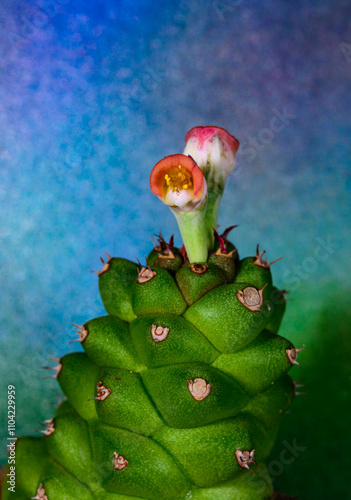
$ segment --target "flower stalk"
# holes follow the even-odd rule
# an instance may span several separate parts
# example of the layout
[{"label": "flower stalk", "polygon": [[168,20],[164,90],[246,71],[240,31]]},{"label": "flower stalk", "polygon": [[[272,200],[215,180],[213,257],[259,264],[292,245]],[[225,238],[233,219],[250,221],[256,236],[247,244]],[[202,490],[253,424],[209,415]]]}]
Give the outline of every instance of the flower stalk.
[{"label": "flower stalk", "polygon": [[206,234],[207,234],[206,215],[206,203],[196,211],[182,212],[174,208],[170,208],[176,218],[178,224],[190,263],[206,263],[208,256],[208,250]]},{"label": "flower stalk", "polygon": [[150,185],[152,192],[156,195],[166,204],[170,207],[172,212],[176,218],[183,240],[190,263],[199,263],[206,262],[208,254],[206,216],[207,198],[207,183],[202,171],[197,165],[191,157],[178,154],[168,156],[156,164],[151,173],[150,178]]},{"label": "flower stalk", "polygon": [[239,144],[236,138],[220,127],[208,126],[206,127],[195,127],[188,132],[185,139],[186,143],[184,151],[184,154],[189,155],[194,159],[203,172],[206,178],[208,189],[208,202],[205,216],[206,220],[208,247],[211,251],[214,246],[214,230],[217,224],[219,209],[225,186],[226,179],[234,168],[236,161],[235,157]]}]

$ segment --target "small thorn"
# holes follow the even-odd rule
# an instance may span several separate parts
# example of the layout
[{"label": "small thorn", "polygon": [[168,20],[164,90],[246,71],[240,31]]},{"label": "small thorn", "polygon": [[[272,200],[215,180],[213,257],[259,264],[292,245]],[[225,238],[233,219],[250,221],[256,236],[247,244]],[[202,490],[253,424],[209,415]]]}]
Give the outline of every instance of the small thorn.
[{"label": "small thorn", "polygon": [[221,234],[221,238],[226,242],[228,241],[227,238],[228,234],[234,229],[238,227],[238,225],[234,225],[229,227]]},{"label": "small thorn", "polygon": [[259,248],[259,244],[257,244],[256,249],[256,253],[255,257],[254,264],[260,267],[262,267],[266,269],[270,269],[270,266],[282,259],[284,257],[281,257],[269,263],[267,257],[264,259],[263,260],[263,255],[267,252],[264,250],[260,252]]},{"label": "small thorn", "polygon": [[284,256],[281,257],[273,261],[268,264],[269,267],[276,263],[284,258]]},{"label": "small thorn", "polygon": [[57,366],[45,366],[40,368],[50,370],[55,371],[56,371],[56,374],[53,376],[45,377],[45,379],[50,378],[57,378],[62,368],[62,363],[61,365],[60,359],[54,358],[49,358],[53,361],[58,363]]},{"label": "small thorn", "polygon": [[138,258],[134,255],[134,257],[138,263],[140,267],[143,267],[140,262]]},{"label": "small thorn", "polygon": [[154,240],[153,235],[151,236],[154,244],[154,250],[158,252],[161,252],[167,248],[167,245],[162,235],[161,231],[160,229],[159,234],[154,234],[154,236],[158,239],[158,243]]},{"label": "small thorn", "polygon": [[102,269],[98,271],[92,270],[94,271],[89,271],[89,272],[97,274],[99,277],[107,271],[109,270],[110,266],[110,262],[112,258],[106,251],[105,253],[108,259],[106,262],[100,255],[100,259],[103,265]]},{"label": "small thorn", "polygon": [[214,227],[213,229],[215,238],[218,242],[220,246],[220,249],[221,253],[226,254],[227,252],[225,241],[218,233]]},{"label": "small thorn", "polygon": [[183,243],[180,248],[179,252],[180,254],[183,258],[184,262],[188,261],[188,258],[184,243]]},{"label": "small thorn", "polygon": [[301,388],[306,387],[306,384],[301,384],[300,382],[304,381],[306,379],[299,379],[301,380],[297,380],[293,381],[294,393],[295,396],[301,395],[305,395],[308,393],[302,392],[298,392],[297,389]]},{"label": "small thorn", "polygon": [[245,469],[249,470],[250,473],[254,473],[253,472],[250,468],[248,464],[244,464],[242,467],[247,468]]},{"label": "small thorn", "polygon": [[285,290],[280,290],[280,291],[283,296],[284,301],[286,302],[293,301],[293,299],[288,299],[287,300],[286,295],[289,294],[289,291]]},{"label": "small thorn", "polygon": [[252,451],[246,450],[244,451],[238,450],[235,452],[236,459],[240,467],[245,468],[252,472],[249,466],[252,462],[253,464],[257,465],[254,459],[254,456],[255,450],[250,450]]},{"label": "small thorn", "polygon": [[172,234],[169,242],[167,246],[169,251],[172,252],[174,245],[174,234]]},{"label": "small thorn", "polygon": [[71,343],[78,342],[83,343],[85,340],[88,334],[88,332],[86,328],[85,329],[85,324],[78,325],[72,323],[70,324],[78,328],[76,329],[75,330],[76,335],[77,334],[79,338],[73,340],[69,342],[68,343],[69,346]]},{"label": "small thorn", "polygon": [[298,349],[297,349],[293,347],[289,349],[286,350],[286,353],[291,364],[294,365],[298,365],[299,368],[300,366],[300,365],[297,360],[298,351],[299,352],[300,352],[304,350],[306,346],[304,344],[303,347]]},{"label": "small thorn", "polygon": [[265,250],[264,250],[260,252],[259,249],[259,245],[258,243],[256,247],[256,251],[257,257],[258,255],[261,259],[266,252]]},{"label": "small thorn", "polygon": [[[176,259],[175,258],[175,256],[173,252],[174,244],[174,233],[171,237],[169,242],[170,243],[166,244],[166,247],[164,251],[162,248],[158,254],[158,258],[172,260]],[[151,271],[150,266],[149,267],[146,261],[146,264],[149,270]]]},{"label": "small thorn", "polygon": [[135,257],[140,265],[141,269],[138,269],[138,276],[132,281],[136,280],[138,284],[143,283],[144,283],[151,280],[155,275],[156,277],[156,272],[152,270],[147,261],[147,257],[145,255],[146,265],[142,266],[138,259]]},{"label": "small thorn", "polygon": [[42,424],[40,421],[40,425],[46,428],[43,430],[35,431],[41,433],[47,436],[51,435],[55,430],[55,426],[54,421],[53,419],[44,420]]}]

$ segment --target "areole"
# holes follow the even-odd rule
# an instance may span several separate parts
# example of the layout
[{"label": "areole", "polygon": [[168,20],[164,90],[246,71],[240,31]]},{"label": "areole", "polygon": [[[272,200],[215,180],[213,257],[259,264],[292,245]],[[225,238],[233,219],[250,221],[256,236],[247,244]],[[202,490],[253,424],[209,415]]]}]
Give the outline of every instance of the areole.
[{"label": "areole", "polygon": [[253,312],[260,311],[263,304],[263,292],[266,287],[268,283],[260,290],[251,286],[246,287],[242,290],[237,290],[236,294],[240,302],[248,309]]},{"label": "areole", "polygon": [[141,269],[138,270],[138,276],[136,279],[137,283],[140,284],[145,283],[151,280],[156,276],[156,272],[151,269],[146,260],[146,266],[142,266],[139,260],[137,259]]},{"label": "areole", "polygon": [[49,500],[47,496],[46,497],[46,492],[42,484],[40,484],[37,490],[37,494],[35,497],[31,497],[31,500]]},{"label": "areole", "polygon": [[110,395],[112,391],[110,389],[103,385],[103,384],[100,380],[97,385],[97,395],[95,398],[91,398],[90,401],[92,400],[96,400],[103,401]]},{"label": "areole", "polygon": [[305,345],[303,345],[303,347],[298,349],[294,347],[290,347],[292,348],[286,350],[287,355],[289,360],[292,365],[296,365],[300,366],[299,362],[297,360],[298,353],[304,350],[305,349]]},{"label": "areole", "polygon": [[152,325],[151,330],[151,334],[154,341],[155,342],[160,342],[166,339],[169,333],[169,328],[165,327],[161,325]]},{"label": "areole", "polygon": [[241,451],[242,450],[237,450],[235,454],[236,456],[237,461],[240,467],[245,468],[251,471],[249,465],[249,464],[254,463],[256,466],[256,463],[254,459],[254,455],[255,451],[254,449],[250,451],[249,450]]},{"label": "areole", "polygon": [[196,378],[193,380],[188,380],[188,387],[189,391],[195,400],[196,399],[197,401],[201,401],[208,397],[211,391],[212,385],[208,383],[204,379],[200,378]]},{"label": "areole", "polygon": [[47,378],[53,378],[57,379],[62,369],[62,364],[60,359],[58,358],[52,358],[51,356],[50,360],[57,363],[57,365],[55,366],[45,366],[41,368],[45,369],[57,372],[53,375]]},{"label": "areole", "polygon": [[88,336],[88,332],[84,324],[80,325],[72,323],[70,324],[75,327],[76,327],[75,331],[78,335],[79,338],[71,341],[67,344],[75,343],[73,342],[78,342],[83,343],[87,337]]},{"label": "areole", "polygon": [[46,429],[41,431],[40,432],[47,436],[51,435],[55,430],[55,428],[54,419],[44,420],[43,424],[46,425]]},{"label": "areole", "polygon": [[110,263],[112,259],[112,258],[106,251],[105,253],[107,257],[107,261],[105,261],[101,256],[100,259],[103,265],[102,269],[98,271],[90,271],[100,276],[110,269]]},{"label": "areole", "polygon": [[128,461],[123,457],[125,456],[120,455],[116,452],[114,452],[114,469],[117,470],[121,470],[125,469],[128,464]]},{"label": "areole", "polygon": [[263,255],[267,252],[264,250],[260,252],[259,249],[259,244],[257,244],[255,260],[254,259],[254,264],[258,266],[266,269],[270,269],[271,266],[275,263],[284,258],[282,257],[281,257],[269,263],[268,262],[268,258],[263,259]]},{"label": "areole", "polygon": [[189,267],[191,271],[197,274],[202,274],[206,272],[208,268],[208,265],[206,264],[200,264],[194,263],[189,266]]}]

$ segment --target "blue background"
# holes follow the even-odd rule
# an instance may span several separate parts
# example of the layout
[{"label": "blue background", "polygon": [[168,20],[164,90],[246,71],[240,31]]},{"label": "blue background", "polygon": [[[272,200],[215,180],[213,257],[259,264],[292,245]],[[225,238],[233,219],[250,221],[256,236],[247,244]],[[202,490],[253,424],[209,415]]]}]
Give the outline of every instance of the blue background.
[{"label": "blue background", "polygon": [[[87,271],[100,268],[99,257],[104,251],[131,259],[142,258],[151,248],[151,234],[161,229],[167,238],[174,232],[179,245],[180,239],[172,214],[148,189],[150,168],[164,156],[183,151],[185,131],[194,126],[211,124],[226,128],[241,141],[237,166],[227,184],[220,219],[221,227],[240,224],[232,236],[242,255],[252,255],[258,242],[272,260],[284,254],[284,260],[273,267],[277,285],[290,291],[290,299],[282,333],[299,346],[306,343],[307,349],[300,356],[302,367],[291,372],[295,378],[307,376],[308,396],[298,398],[284,422],[269,464],[275,487],[304,499],[342,497],[351,492],[345,473],[351,462],[345,451],[351,445],[349,429],[351,373],[349,359],[350,285],[350,146],[351,6],[349,1],[193,0],[174,2],[50,0],[26,2],[3,0],[0,9],[0,126],[1,335],[1,414],[5,415],[7,384],[17,385],[17,434],[32,433],[39,421],[50,417],[61,394],[55,381],[43,379],[42,367],[49,359],[77,349],[77,344],[66,346],[74,336],[70,321],[80,323],[104,313],[98,293],[96,276]],[[294,438],[302,450],[291,464],[281,463],[280,453]],[[272,118],[280,113],[286,115],[279,130],[272,130]],[[1,421],[2,437],[6,437],[6,420]],[[0,457],[6,461],[5,446],[1,446]]]}]

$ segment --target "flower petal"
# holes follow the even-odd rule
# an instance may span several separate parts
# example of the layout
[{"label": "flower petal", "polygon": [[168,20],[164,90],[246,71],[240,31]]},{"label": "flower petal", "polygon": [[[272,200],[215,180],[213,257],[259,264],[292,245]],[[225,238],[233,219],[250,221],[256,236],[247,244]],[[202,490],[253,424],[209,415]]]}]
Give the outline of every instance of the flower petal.
[{"label": "flower petal", "polygon": [[186,134],[186,145],[183,153],[192,157],[204,172],[210,190],[219,188],[223,190],[227,176],[231,173],[234,168],[236,161],[235,157],[239,144],[236,138],[232,136],[223,128],[211,126],[205,127],[195,127]]},{"label": "flower petal", "polygon": [[231,135],[224,129],[220,127],[212,126],[200,126],[194,127],[186,134],[185,140],[186,144],[190,138],[197,138],[198,146],[201,150],[206,145],[204,144],[212,140],[214,136],[218,136],[228,147],[233,152],[234,156],[239,147],[239,141],[235,137]]},{"label": "flower petal", "polygon": [[[152,193],[161,198],[164,203],[173,206],[181,206],[192,201],[197,201],[203,198],[206,188],[206,182],[202,171],[191,157],[180,154],[176,154],[165,157],[154,166],[150,176],[150,186]],[[183,185],[179,180],[179,185],[167,184],[167,177],[169,180],[169,172],[179,168],[190,173],[189,179],[191,179],[191,183]]]}]

